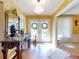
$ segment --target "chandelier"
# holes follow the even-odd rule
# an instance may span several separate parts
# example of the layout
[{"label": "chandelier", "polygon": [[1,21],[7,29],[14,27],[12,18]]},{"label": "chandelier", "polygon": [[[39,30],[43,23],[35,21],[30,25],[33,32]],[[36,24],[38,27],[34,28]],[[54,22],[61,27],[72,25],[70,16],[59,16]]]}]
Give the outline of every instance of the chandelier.
[{"label": "chandelier", "polygon": [[44,10],[46,2],[46,0],[33,0],[33,2],[34,12],[37,14],[41,14]]}]

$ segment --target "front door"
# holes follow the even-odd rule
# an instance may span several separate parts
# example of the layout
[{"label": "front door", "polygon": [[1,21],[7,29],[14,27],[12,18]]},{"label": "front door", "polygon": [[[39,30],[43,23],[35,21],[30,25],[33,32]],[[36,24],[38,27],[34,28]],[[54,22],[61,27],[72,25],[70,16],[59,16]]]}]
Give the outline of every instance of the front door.
[{"label": "front door", "polygon": [[30,20],[29,23],[30,26],[29,27],[31,35],[31,40],[35,40],[36,38],[37,42],[51,42],[50,35],[50,21],[47,19],[38,19],[40,20],[37,19],[35,20]]}]

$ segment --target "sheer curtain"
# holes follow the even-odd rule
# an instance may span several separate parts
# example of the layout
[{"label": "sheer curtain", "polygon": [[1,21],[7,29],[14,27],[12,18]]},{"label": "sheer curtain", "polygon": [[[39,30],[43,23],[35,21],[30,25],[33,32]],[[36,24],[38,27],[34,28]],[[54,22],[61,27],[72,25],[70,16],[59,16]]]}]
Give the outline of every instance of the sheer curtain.
[{"label": "sheer curtain", "polygon": [[63,38],[67,38],[65,39],[71,38],[72,34],[72,18],[70,17],[60,17],[62,18],[58,18],[57,21],[57,36],[58,40],[61,40]]}]

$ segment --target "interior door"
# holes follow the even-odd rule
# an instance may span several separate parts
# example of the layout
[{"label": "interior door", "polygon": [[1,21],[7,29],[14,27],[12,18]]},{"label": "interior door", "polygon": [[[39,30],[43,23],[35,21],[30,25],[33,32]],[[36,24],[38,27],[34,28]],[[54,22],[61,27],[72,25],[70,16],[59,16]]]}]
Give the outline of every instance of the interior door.
[{"label": "interior door", "polygon": [[51,41],[50,36],[50,21],[47,19],[39,19],[41,20],[35,19],[37,20],[30,20],[29,23],[30,21],[29,25],[30,23],[29,29],[30,27],[31,39],[31,40],[35,40],[36,38],[37,42],[50,42]]}]

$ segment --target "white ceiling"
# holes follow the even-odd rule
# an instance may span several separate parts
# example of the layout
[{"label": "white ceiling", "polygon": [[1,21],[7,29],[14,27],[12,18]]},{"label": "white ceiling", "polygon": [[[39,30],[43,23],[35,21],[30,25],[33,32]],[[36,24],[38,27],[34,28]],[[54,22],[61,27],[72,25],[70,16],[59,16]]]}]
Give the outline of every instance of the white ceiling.
[{"label": "white ceiling", "polygon": [[62,14],[73,15],[79,15],[79,2],[77,0],[78,3],[70,8],[66,11]]},{"label": "white ceiling", "polygon": [[[34,13],[34,8],[33,7],[32,0],[12,0],[14,3],[16,5],[25,13],[28,15],[36,15],[38,14]],[[43,13],[39,14],[42,15],[49,15],[53,14],[58,7],[65,1],[63,0],[46,0],[46,5]]]},{"label": "white ceiling", "polygon": [[79,0],[75,0],[67,6],[58,14],[55,16],[66,15],[79,15]]}]

